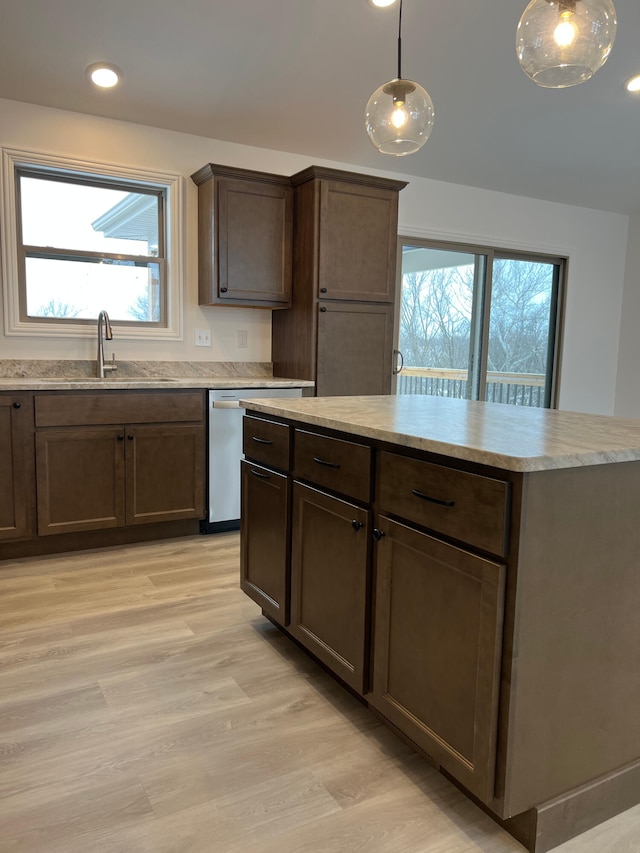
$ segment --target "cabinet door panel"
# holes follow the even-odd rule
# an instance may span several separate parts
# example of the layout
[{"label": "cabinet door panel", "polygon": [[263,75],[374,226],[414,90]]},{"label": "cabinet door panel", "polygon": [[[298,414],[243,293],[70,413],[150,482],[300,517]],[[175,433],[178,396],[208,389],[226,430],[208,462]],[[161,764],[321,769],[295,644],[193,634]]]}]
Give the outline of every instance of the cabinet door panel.
[{"label": "cabinet door panel", "polygon": [[376,568],[373,693],[369,700],[377,709],[483,801],[488,802],[493,794],[505,567],[458,549],[381,516],[377,524],[385,535],[377,545]]},{"label": "cabinet door panel", "polygon": [[78,428],[44,429],[36,433],[36,462],[38,534],[43,535],[115,527],[124,525],[124,446],[122,428]]},{"label": "cabinet door panel", "polygon": [[218,184],[219,298],[223,301],[245,300],[259,302],[282,303],[283,308],[291,302],[291,264],[293,192],[291,187],[263,184],[256,182],[221,179]]},{"label": "cabinet door panel", "polygon": [[368,641],[368,627],[370,512],[354,504],[334,498],[314,489],[294,483],[293,504],[293,536],[291,566],[291,633],[307,648],[356,691],[363,692],[366,678],[365,653]]},{"label": "cabinet door panel", "polygon": [[319,294],[322,298],[385,302],[394,302],[398,191],[333,181],[323,181],[321,193],[319,271],[318,280]]},{"label": "cabinet door panel", "polygon": [[126,524],[141,524],[204,517],[204,428],[200,426],[149,425],[126,428]]},{"label": "cabinet door panel", "polygon": [[382,305],[323,302],[318,309],[317,378],[316,394],[322,396],[380,395],[391,393],[393,316],[393,305]]},{"label": "cabinet door panel", "polygon": [[242,590],[262,607],[264,613],[283,626],[289,625],[290,561],[290,477],[242,460],[241,585]]},{"label": "cabinet door panel", "polygon": [[33,493],[33,485],[29,485],[28,472],[33,473],[32,464],[27,466],[27,425],[28,414],[26,398],[12,396],[0,397],[0,540],[6,540],[26,537],[29,532],[28,509],[28,495]]}]

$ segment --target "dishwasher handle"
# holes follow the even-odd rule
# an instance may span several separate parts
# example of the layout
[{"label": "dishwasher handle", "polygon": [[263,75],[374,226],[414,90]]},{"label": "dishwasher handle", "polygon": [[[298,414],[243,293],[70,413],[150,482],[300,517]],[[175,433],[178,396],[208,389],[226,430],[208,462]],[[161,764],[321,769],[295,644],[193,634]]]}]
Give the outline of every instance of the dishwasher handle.
[{"label": "dishwasher handle", "polygon": [[240,408],[240,404],[239,400],[217,400],[212,402],[212,408],[223,409],[233,409]]}]

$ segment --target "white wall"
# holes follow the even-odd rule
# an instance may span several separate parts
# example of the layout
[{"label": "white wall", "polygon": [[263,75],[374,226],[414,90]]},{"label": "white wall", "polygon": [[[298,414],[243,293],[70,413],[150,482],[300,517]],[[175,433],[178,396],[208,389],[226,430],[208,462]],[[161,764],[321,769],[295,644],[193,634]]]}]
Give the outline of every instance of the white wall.
[{"label": "white wall", "polygon": [[640,418],[640,238],[640,213],[630,219],[624,298],[623,302],[618,364],[618,375],[615,414],[626,417]]},{"label": "white wall", "polygon": [[[614,411],[618,349],[627,246],[628,217],[405,176],[410,183],[400,194],[399,233],[563,254],[570,257],[560,391],[561,408],[610,414]],[[270,311],[197,306],[197,189],[188,177],[207,161],[289,175],[313,163],[363,171],[356,165],[267,150],[20,103],[0,100],[0,146],[45,152],[90,161],[109,162],[183,174],[186,182],[187,200],[186,278],[183,340],[163,343],[113,340],[118,360],[173,360],[270,361]],[[94,359],[94,339],[30,339],[4,336],[0,330],[0,358],[45,358]],[[193,329],[212,328],[213,348],[194,348]],[[238,350],[234,334],[239,328],[249,329],[249,348]],[[376,174],[400,177],[380,169]]]}]

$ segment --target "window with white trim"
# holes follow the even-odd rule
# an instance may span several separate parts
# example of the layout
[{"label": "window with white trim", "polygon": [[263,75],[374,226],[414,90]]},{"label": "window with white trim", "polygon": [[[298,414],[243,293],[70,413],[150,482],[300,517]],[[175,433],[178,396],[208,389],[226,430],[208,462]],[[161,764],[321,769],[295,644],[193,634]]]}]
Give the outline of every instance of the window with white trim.
[{"label": "window with white trim", "polygon": [[181,176],[157,175],[126,168],[78,163],[41,155],[30,156],[4,150],[3,155],[3,200],[5,225],[2,236],[6,334],[93,334],[98,313],[104,309],[124,337],[180,337],[181,248],[180,244]]}]

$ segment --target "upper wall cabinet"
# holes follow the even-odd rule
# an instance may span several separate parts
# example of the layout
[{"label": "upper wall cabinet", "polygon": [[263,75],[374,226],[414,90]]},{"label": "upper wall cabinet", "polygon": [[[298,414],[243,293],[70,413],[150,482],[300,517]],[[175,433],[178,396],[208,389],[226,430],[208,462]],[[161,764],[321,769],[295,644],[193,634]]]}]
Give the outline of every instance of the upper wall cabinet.
[{"label": "upper wall cabinet", "polygon": [[287,308],[291,305],[293,193],[289,177],[211,164],[207,164],[191,176],[198,186],[199,236],[199,305],[229,305],[270,308]]},{"label": "upper wall cabinet", "polygon": [[[297,234],[307,236],[316,246],[317,266],[314,270],[316,281],[316,297],[322,299],[342,299],[351,301],[394,302],[398,208],[398,193],[407,183],[313,166],[291,177],[292,185],[297,188],[296,203]],[[306,251],[297,242],[295,251]]]}]

